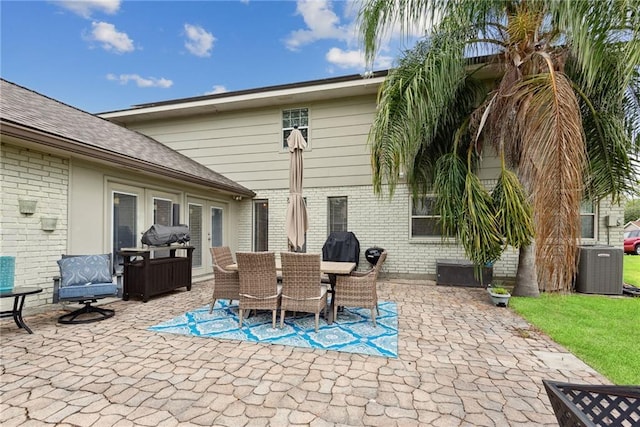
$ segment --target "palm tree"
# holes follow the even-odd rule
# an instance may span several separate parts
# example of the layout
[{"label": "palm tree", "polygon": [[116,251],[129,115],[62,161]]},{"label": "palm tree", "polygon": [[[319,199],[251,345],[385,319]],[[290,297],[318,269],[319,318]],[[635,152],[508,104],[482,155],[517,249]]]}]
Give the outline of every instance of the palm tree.
[{"label": "palm tree", "polygon": [[[374,192],[393,194],[402,170],[415,198],[428,192],[435,194],[443,235],[456,235],[470,258],[478,266],[497,260],[508,245],[521,250],[515,294],[537,296],[539,288],[549,291],[570,291],[577,267],[581,204],[584,199],[598,202],[608,196],[616,204],[625,193],[638,191],[638,178],[633,168],[640,150],[638,135],[640,128],[640,0],[367,0],[360,11],[359,22],[367,59],[371,65],[385,32],[400,23],[405,32],[423,24],[426,36],[404,53],[379,90],[378,108],[370,134]],[[501,171],[493,191],[487,191],[476,174],[480,155],[491,146],[500,159]]]}]

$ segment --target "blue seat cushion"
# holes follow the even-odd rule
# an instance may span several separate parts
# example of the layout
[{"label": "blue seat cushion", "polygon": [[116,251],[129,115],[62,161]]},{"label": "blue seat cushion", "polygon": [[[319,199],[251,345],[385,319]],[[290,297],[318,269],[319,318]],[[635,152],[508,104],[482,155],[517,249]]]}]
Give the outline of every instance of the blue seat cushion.
[{"label": "blue seat cushion", "polygon": [[109,254],[101,254],[99,255],[86,255],[65,257],[57,261],[59,266],[61,279],[61,290],[66,287],[83,286],[90,284],[107,284],[113,281],[110,268],[110,261]]},{"label": "blue seat cushion", "polygon": [[79,285],[62,287],[59,290],[59,298],[62,300],[66,300],[88,298],[101,298],[111,296],[117,296],[117,285],[113,283],[96,283],[94,284]]}]

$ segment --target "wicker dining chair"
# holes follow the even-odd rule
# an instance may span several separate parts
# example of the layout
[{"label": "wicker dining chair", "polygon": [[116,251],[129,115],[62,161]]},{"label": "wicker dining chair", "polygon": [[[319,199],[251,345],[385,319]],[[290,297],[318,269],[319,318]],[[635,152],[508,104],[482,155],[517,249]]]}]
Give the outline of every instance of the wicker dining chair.
[{"label": "wicker dining chair", "polygon": [[239,300],[239,276],[238,271],[227,270],[225,267],[234,263],[230,248],[225,246],[215,247],[210,248],[213,265],[214,281],[210,313],[212,313],[217,299],[228,299],[231,304],[233,300]]},{"label": "wicker dining chair", "polygon": [[230,247],[226,246],[218,246],[210,248],[212,259],[214,265],[216,264],[226,269],[227,266],[235,263]]},{"label": "wicker dining chair", "polygon": [[272,327],[276,328],[276,318],[281,299],[280,291],[280,287],[277,282],[275,255],[273,252],[237,252],[236,255],[238,267],[240,286],[239,311],[239,327],[242,327],[244,310],[272,310]]},{"label": "wicker dining chair", "polygon": [[348,276],[337,276],[336,281],[332,304],[333,306],[333,318],[337,321],[337,313],[338,307],[361,307],[371,309],[371,315],[374,327],[376,326],[376,313],[378,310],[378,305],[376,284],[379,273],[386,258],[387,252],[383,251],[374,268],[366,272],[355,272]]},{"label": "wicker dining chair", "polygon": [[282,268],[282,295],[280,319],[280,327],[283,328],[286,311],[302,312],[315,314],[315,332],[318,332],[320,311],[324,310],[325,321],[327,317],[327,286],[321,283],[321,255],[289,252],[281,252]]}]

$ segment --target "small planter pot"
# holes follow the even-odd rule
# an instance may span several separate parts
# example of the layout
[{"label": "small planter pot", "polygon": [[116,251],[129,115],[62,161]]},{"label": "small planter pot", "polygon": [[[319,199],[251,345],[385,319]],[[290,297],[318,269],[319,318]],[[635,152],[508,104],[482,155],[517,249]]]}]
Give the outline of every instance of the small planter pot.
[{"label": "small planter pot", "polygon": [[18,200],[19,206],[19,210],[21,214],[30,215],[34,214],[36,210],[36,206],[37,202],[36,200],[32,200],[20,199]]},{"label": "small planter pot", "polygon": [[488,292],[490,297],[493,304],[500,307],[507,307],[511,296],[510,293],[503,294],[501,293],[497,293],[493,292],[491,288],[488,288]]},{"label": "small planter pot", "polygon": [[55,231],[57,224],[57,218],[44,217],[42,218],[41,219],[41,229],[44,231]]}]

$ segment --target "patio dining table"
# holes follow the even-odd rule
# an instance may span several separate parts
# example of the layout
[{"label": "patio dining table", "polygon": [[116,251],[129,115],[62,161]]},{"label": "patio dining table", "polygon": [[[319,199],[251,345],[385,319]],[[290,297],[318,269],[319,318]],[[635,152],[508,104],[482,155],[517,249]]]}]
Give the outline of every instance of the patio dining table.
[{"label": "patio dining table", "polygon": [[[330,274],[343,275],[348,275],[356,269],[356,264],[352,262],[321,261],[321,266],[320,268],[322,273]],[[227,266],[222,268],[229,270],[237,271],[238,267],[236,263]],[[281,260],[276,257],[276,270],[281,271],[282,267]]]},{"label": "patio dining table", "polygon": [[[321,261],[321,265],[320,269],[322,273],[337,275],[348,275],[357,268],[355,262]],[[331,301],[328,318],[328,323],[333,324],[333,297]],[[237,271],[238,267],[237,263],[226,265],[225,269],[230,270]],[[276,271],[282,271],[282,264],[280,258],[276,258]],[[330,293],[335,292],[335,289],[331,288]]]}]

